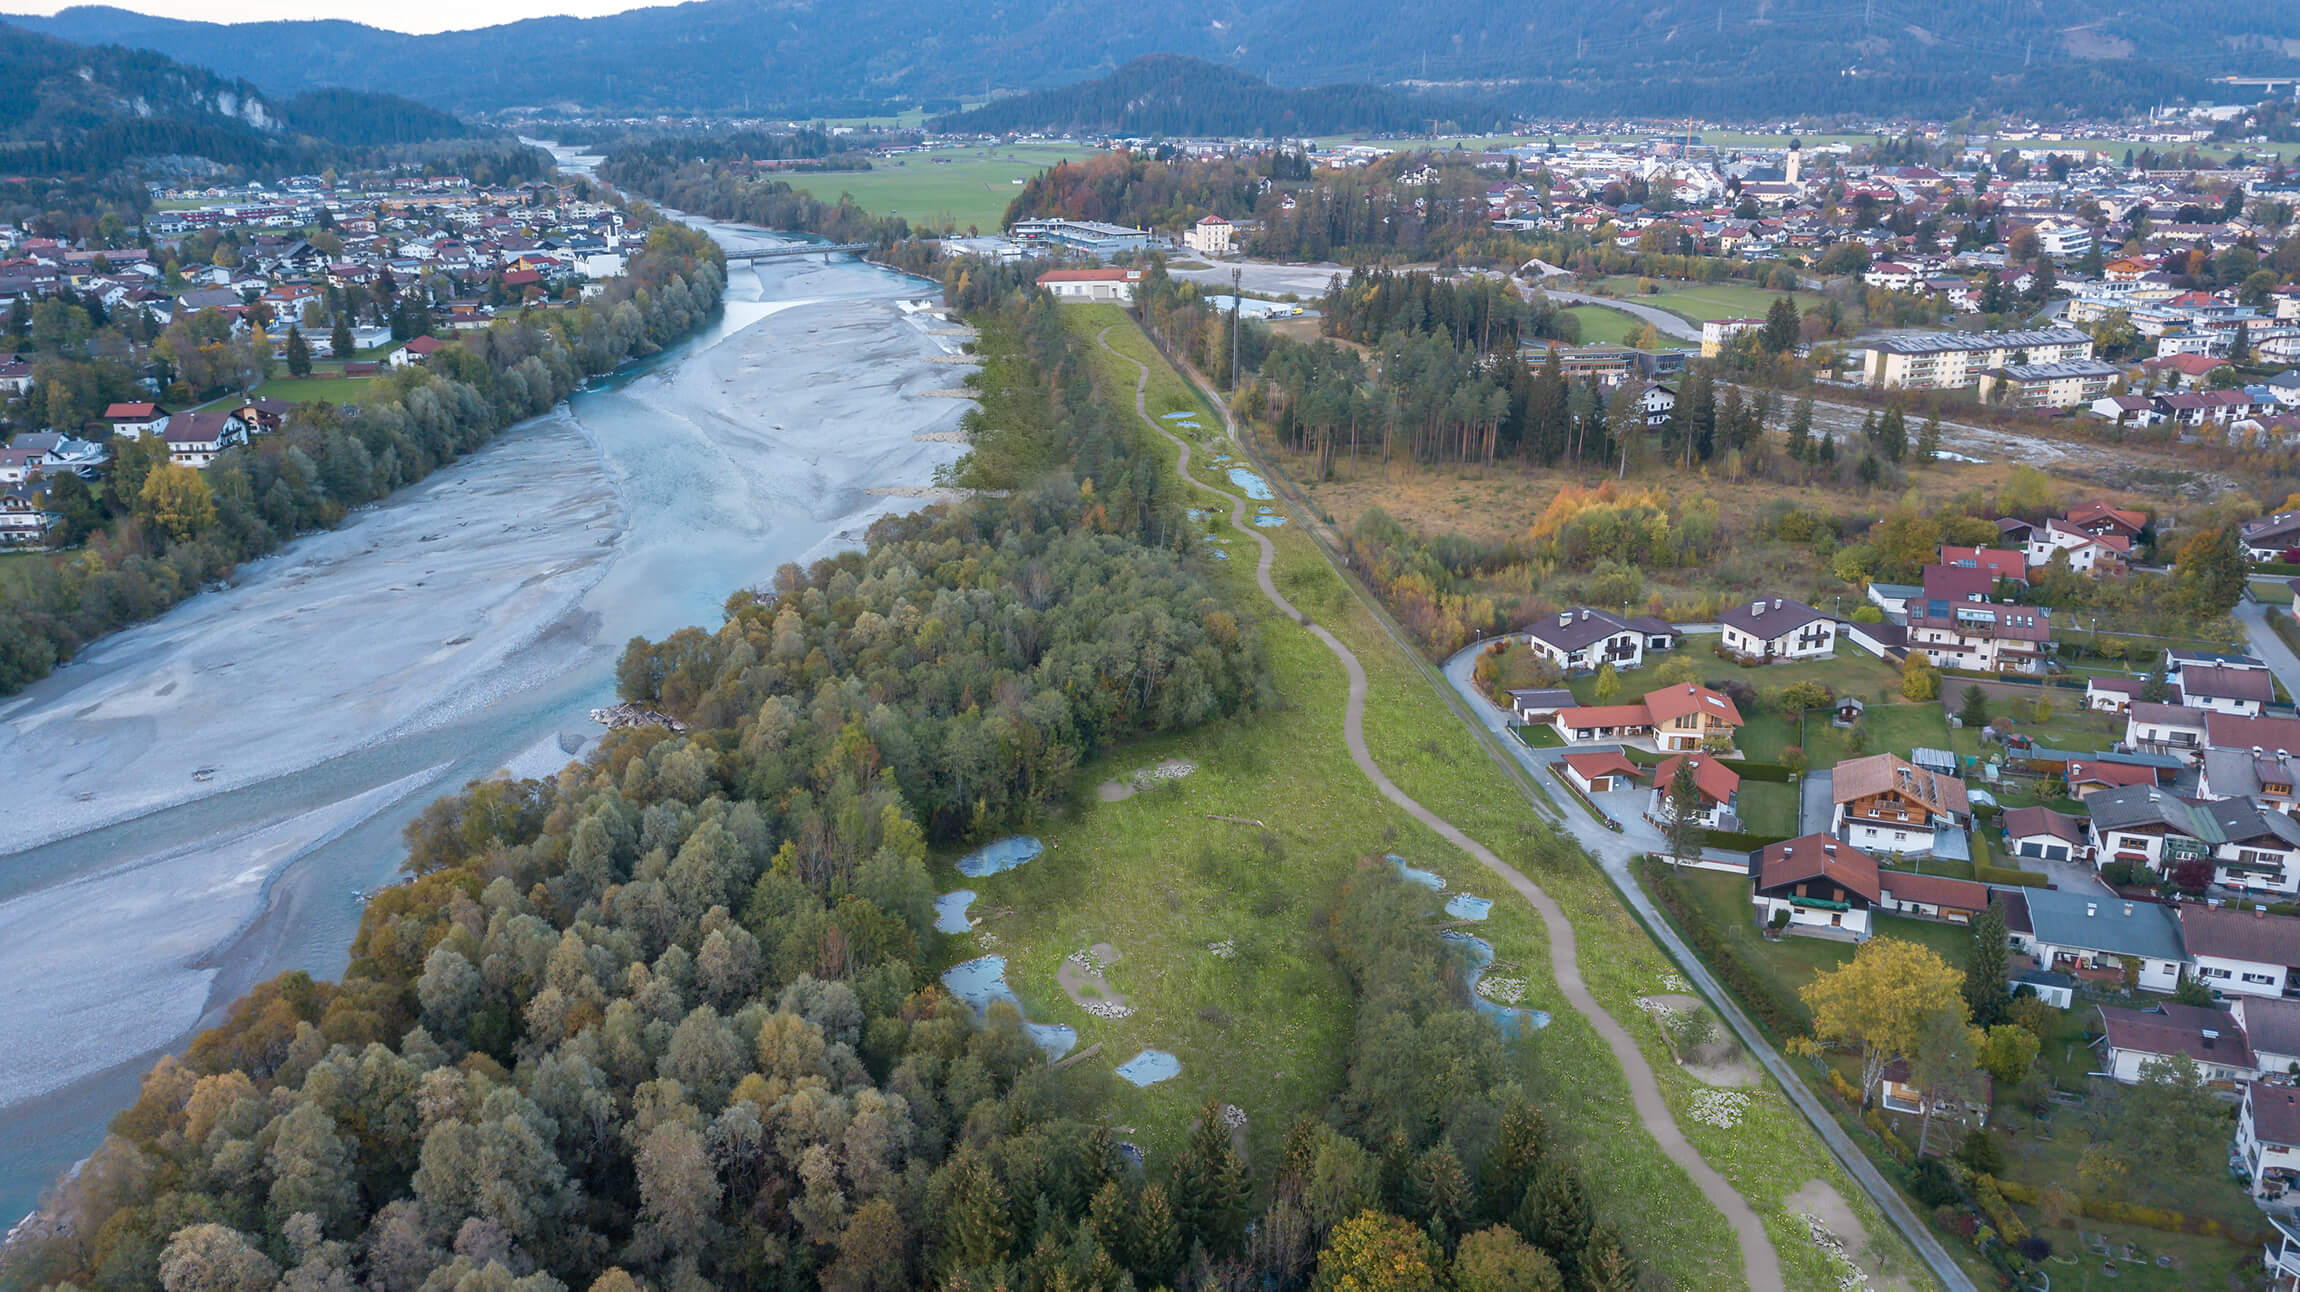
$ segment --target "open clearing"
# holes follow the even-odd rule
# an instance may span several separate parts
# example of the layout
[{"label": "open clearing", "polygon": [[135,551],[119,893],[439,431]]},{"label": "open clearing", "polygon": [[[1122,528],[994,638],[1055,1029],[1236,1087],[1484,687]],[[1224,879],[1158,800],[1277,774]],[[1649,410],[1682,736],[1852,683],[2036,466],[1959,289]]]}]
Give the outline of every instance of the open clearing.
[{"label": "open clearing", "polygon": [[[1743,284],[1723,283],[1695,284],[1653,279],[1660,290],[1654,294],[1639,291],[1640,278],[1616,277],[1603,280],[1604,286],[1623,299],[1660,307],[1694,322],[1737,317],[1762,317],[1781,293]],[[1825,305],[1824,299],[1812,292],[1791,292],[1801,312]]]},{"label": "open clearing", "polygon": [[1025,180],[1061,161],[1084,159],[1097,150],[1079,143],[1019,142],[900,155],[876,160],[871,170],[792,175],[791,182],[822,200],[835,201],[843,191],[873,215],[900,215],[913,224],[939,229],[996,231],[1003,227],[1005,212]]},{"label": "open clearing", "polygon": [[[990,932],[1032,1020],[1071,1024],[1101,1055],[1083,1068],[1156,1047],[1181,1059],[1180,1076],[1139,1089],[1112,1078],[1111,1117],[1152,1153],[1174,1151],[1204,1100],[1218,1097],[1247,1110],[1249,1152],[1267,1166],[1295,1117],[1320,1112],[1343,1079],[1340,1060],[1352,1022],[1348,985],[1322,952],[1322,912],[1358,864],[1391,851],[1449,878],[1449,891],[1490,892],[1490,876],[1374,792],[1350,761],[1339,735],[1346,682],[1321,643],[1262,609],[1244,545],[1236,558],[1210,565],[1270,654],[1283,705],[1265,714],[1122,750],[1080,771],[1069,812],[1036,828],[1050,851],[1031,865],[964,885],[1007,914],[951,945],[952,963],[980,953]],[[1635,1015],[1635,998],[1661,990],[1672,967],[1586,858],[1539,825],[1517,790],[1296,525],[1269,531],[1280,552],[1273,576],[1282,593],[1345,640],[1369,672],[1365,735],[1383,769],[1408,793],[1495,848],[1542,884],[1568,911],[1583,942],[1582,971],[1591,990],[1618,1019]],[[1554,1021],[1519,1046],[1527,1085],[1580,1155],[1598,1209],[1635,1236],[1635,1254],[1661,1284],[1723,1287],[1740,1279],[1731,1231],[1635,1120],[1625,1080],[1600,1039],[1543,974],[1533,974],[1522,1004],[1551,1012]],[[1835,1273],[1786,1204],[1788,1190],[1830,1159],[1779,1092],[1756,1086],[1737,1127],[1699,1124],[1690,1109],[1703,1084],[1680,1069],[1655,1028],[1637,1035],[1687,1136],[1764,1218],[1794,1287],[1835,1288]],[[1150,415],[1194,409],[1209,429],[1221,423],[1116,306],[1068,306],[1064,320],[1084,342],[1114,413],[1130,413],[1134,371],[1090,344],[1106,326],[1113,344],[1151,365]],[[1057,979],[1071,952],[1103,940],[1124,949],[1124,961],[1106,975],[1134,1012],[1124,1019],[1098,1019],[1070,1000]],[[1498,902],[1477,931],[1510,964],[1545,965],[1547,944],[1535,913],[1515,899]],[[1187,757],[1199,770],[1152,793],[1105,805],[1093,788],[1164,757]],[[1863,1225],[1907,1269],[1917,1263],[1861,1197]],[[1826,1177],[1859,1196],[1833,1165]]]}]

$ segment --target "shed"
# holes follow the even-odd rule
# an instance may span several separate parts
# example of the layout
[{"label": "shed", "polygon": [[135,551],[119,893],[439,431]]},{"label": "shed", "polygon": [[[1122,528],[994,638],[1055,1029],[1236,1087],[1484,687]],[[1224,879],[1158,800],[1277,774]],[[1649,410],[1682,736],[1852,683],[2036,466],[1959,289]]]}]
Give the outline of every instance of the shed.
[{"label": "shed", "polygon": [[1841,726],[1850,726],[1861,719],[1866,704],[1858,697],[1850,694],[1839,697],[1836,704],[1834,722]]}]

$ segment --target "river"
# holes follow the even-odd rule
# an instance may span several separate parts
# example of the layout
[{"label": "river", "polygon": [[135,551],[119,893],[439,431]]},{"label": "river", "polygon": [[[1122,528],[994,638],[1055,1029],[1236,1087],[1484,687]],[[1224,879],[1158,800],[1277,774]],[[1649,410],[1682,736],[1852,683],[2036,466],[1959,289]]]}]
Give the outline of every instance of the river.
[{"label": "river", "polygon": [[[718,624],[729,591],[767,581],[776,567],[854,545],[877,516],[922,505],[914,493],[964,450],[945,438],[971,403],[927,394],[959,383],[958,338],[916,305],[932,285],[845,257],[732,266],[723,317],[694,338],[609,378],[420,483],[237,571],[230,584],[94,645],[56,675],[0,704],[0,1100],[0,1219],[25,1214],[56,1175],[91,1149],[152,1061],[216,1020],[249,985],[293,968],[332,978],[343,970],[365,892],[393,880],[403,854],[400,827],[439,794],[500,770],[543,776],[598,739],[588,711],[612,701],[614,659],[629,637]],[[762,230],[689,219],[730,250],[794,241]]]}]

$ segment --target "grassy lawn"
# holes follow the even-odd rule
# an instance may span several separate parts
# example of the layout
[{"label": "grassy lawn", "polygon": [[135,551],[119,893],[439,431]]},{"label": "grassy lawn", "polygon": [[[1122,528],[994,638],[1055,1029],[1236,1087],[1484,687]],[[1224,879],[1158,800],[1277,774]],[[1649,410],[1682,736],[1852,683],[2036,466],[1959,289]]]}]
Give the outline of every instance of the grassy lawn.
[{"label": "grassy lawn", "polygon": [[[1308,632],[1270,613],[1252,587],[1251,544],[1230,540],[1231,560],[1209,565],[1269,649],[1284,705],[1252,719],[1118,752],[1079,774],[1075,809],[1039,828],[1049,853],[1016,871],[970,883],[984,926],[949,949],[953,962],[978,953],[988,932],[1032,1018],[1073,1024],[1103,1070],[1152,1045],[1181,1057],[1181,1076],[1143,1091],[1117,1084],[1111,1116],[1152,1153],[1173,1150],[1203,1099],[1220,1096],[1248,1110],[1250,1151],[1266,1165],[1294,1116],[1321,1112],[1343,1078],[1337,1057],[1352,1021],[1347,990],[1319,950],[1321,912],[1354,869],[1392,851],[1447,877],[1450,890],[1502,898],[1479,932],[1554,1022],[1520,1047],[1527,1085],[1580,1154],[1599,1214],[1617,1221],[1653,1280],[1678,1287],[1737,1283],[1738,1257],[1725,1225],[1639,1125],[1620,1072],[1594,1031],[1561,1001],[1546,972],[1546,935],[1537,917],[1481,869],[1374,794],[1339,740],[1345,681],[1335,660]],[[1583,855],[1537,824],[1511,781],[1295,525],[1275,530],[1277,587],[1356,651],[1370,678],[1365,734],[1381,766],[1409,794],[1483,840],[1542,883],[1574,920],[1588,986],[1618,1019],[1637,1020],[1636,997],[1656,991],[1670,964]],[[1776,1090],[1758,1090],[1740,1126],[1727,1132],[1692,1122],[1688,1111],[1699,1086],[1674,1064],[1659,1030],[1632,1026],[1688,1136],[1764,1217],[1795,1287],[1834,1287],[1834,1274],[1783,1202],[1807,1180],[1822,1177],[1841,1192],[1867,1230],[1849,1241],[1885,1243],[1902,1269],[1917,1265]],[[1062,958],[1096,941],[1111,941],[1124,956],[1106,975],[1136,1013],[1116,1022],[1087,1016],[1053,984]],[[1199,405],[1115,306],[1072,306],[1063,317],[1082,340],[1113,324],[1112,341],[1153,365],[1152,414]],[[1090,787],[1168,755],[1191,758],[1195,774],[1119,803],[1096,802]],[[1130,416],[1134,371],[1095,349],[1088,350],[1114,413]],[[1205,945],[1228,939],[1237,954],[1217,959]],[[1261,828],[1211,820],[1209,814],[1263,821]],[[1220,480],[1220,467],[1203,466],[1199,480]]]},{"label": "grassy lawn", "polygon": [[[1815,710],[1803,716],[1803,744],[1810,768],[1830,768],[1847,759],[1871,753],[1892,752],[1905,758],[1914,747],[1946,748],[1950,745],[1945,713],[1936,702],[1905,703],[1870,706],[1862,719],[1867,732],[1866,746],[1857,753],[1851,748],[1851,729],[1836,727],[1827,712]],[[1784,749],[1799,742],[1799,724],[1794,716],[1763,710],[1737,733],[1736,744],[1750,759],[1776,762]]]},{"label": "grassy lawn", "polygon": [[1788,784],[1755,781],[1744,779],[1738,791],[1738,807],[1744,830],[1752,834],[1791,837],[1798,835],[1800,818],[1798,788]]},{"label": "grassy lawn", "polygon": [[267,380],[254,392],[259,396],[297,403],[310,402],[359,403],[365,391],[376,383],[376,378],[315,377],[302,378],[284,377]]},{"label": "grassy lawn", "polygon": [[915,225],[994,232],[1002,228],[1007,207],[1020,190],[1020,183],[1061,161],[1083,159],[1095,150],[1073,143],[1019,142],[1007,144],[932,151],[874,160],[872,171],[790,175],[791,183],[826,201],[835,201],[843,191],[871,214],[901,215]]},{"label": "grassy lawn", "polygon": [[2252,600],[2265,604],[2282,607],[2290,607],[2294,600],[2294,594],[2287,579],[2277,578],[2254,578],[2247,584]]},{"label": "grassy lawn", "polygon": [[37,562],[45,562],[53,559],[53,554],[32,552],[0,552],[0,592],[14,594],[22,592],[27,581]]}]

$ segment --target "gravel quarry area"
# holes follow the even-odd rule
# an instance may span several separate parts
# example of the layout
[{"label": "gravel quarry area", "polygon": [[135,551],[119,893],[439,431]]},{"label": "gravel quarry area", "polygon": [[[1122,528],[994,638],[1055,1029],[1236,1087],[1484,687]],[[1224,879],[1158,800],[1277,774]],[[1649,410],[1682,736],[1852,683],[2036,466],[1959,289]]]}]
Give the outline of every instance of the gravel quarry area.
[{"label": "gravel quarry area", "polygon": [[[949,439],[969,403],[921,396],[951,383],[962,342],[935,313],[905,307],[931,290],[919,280],[845,258],[732,267],[724,318],[696,338],[614,376],[409,489],[237,571],[230,584],[99,643],[51,678],[0,704],[0,765],[10,769],[9,807],[0,817],[0,973],[23,985],[0,1021],[0,1215],[20,1214],[134,1090],[125,1073],[209,1022],[246,986],[289,968],[339,975],[364,893],[395,878],[401,825],[438,794],[502,768],[546,775],[603,733],[588,712],[613,700],[613,662],[630,636],[718,625],[729,592],[769,581],[776,567],[860,544],[874,519],[928,504],[907,495],[966,450]],[[787,241],[761,232],[695,221],[731,248]]]}]

